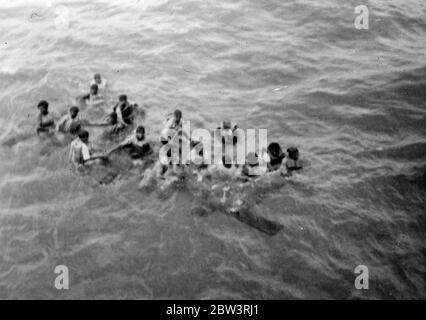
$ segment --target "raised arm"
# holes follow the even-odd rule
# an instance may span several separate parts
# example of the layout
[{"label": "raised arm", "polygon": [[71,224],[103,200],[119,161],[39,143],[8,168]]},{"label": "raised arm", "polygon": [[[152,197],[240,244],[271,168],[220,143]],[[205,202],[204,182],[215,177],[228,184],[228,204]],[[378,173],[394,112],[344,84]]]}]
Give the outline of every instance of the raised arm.
[{"label": "raised arm", "polygon": [[56,125],[56,131],[62,132],[63,131],[63,127],[67,119],[67,115],[66,115],[61,118],[60,119]]}]

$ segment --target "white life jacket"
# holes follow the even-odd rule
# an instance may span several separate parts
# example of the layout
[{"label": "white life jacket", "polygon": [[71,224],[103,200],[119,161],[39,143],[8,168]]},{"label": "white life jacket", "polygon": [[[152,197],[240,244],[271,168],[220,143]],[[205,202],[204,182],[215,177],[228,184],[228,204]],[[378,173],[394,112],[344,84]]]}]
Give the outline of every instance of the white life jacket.
[{"label": "white life jacket", "polygon": [[88,160],[90,158],[89,147],[85,144],[78,138],[74,139],[76,140],[73,140],[70,146],[70,150],[69,157],[71,161],[75,164],[83,164],[84,160]]}]

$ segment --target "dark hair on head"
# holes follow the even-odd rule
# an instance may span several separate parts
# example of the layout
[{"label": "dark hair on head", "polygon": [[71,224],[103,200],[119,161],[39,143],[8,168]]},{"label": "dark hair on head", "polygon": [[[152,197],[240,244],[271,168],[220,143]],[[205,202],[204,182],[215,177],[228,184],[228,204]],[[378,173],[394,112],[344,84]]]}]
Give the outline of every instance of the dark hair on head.
[{"label": "dark hair on head", "polygon": [[49,105],[47,101],[45,100],[41,100],[38,104],[37,108],[38,107],[39,108],[43,107],[48,108]]},{"label": "dark hair on head", "polygon": [[275,152],[277,151],[282,152],[281,147],[277,142],[271,142],[268,146],[268,151]]},{"label": "dark hair on head", "polygon": [[145,133],[145,128],[143,126],[139,126],[136,128],[136,132]]},{"label": "dark hair on head", "polygon": [[174,115],[176,116],[180,115],[178,116],[182,116],[182,114],[181,110],[177,109],[174,111]]},{"label": "dark hair on head", "polygon": [[87,139],[89,136],[89,132],[86,130],[80,130],[78,133],[78,137],[81,139]]},{"label": "dark hair on head", "polygon": [[294,159],[296,156],[296,159],[299,153],[299,150],[295,147],[291,147],[287,149],[287,152],[290,158]]},{"label": "dark hair on head", "polygon": [[94,78],[98,77],[101,78],[101,75],[99,73],[95,73],[94,76]]},{"label": "dark hair on head", "polygon": [[96,84],[92,84],[90,87],[90,89],[96,89],[94,88],[98,89],[98,85]]},{"label": "dark hair on head", "polygon": [[283,151],[282,150],[280,145],[276,142],[271,142],[268,146],[267,151],[268,149],[268,152],[275,156],[279,157],[283,157],[284,155]]},{"label": "dark hair on head", "polygon": [[120,96],[119,94],[119,101],[127,101],[127,96],[125,94],[121,94]]},{"label": "dark hair on head", "polygon": [[222,123],[222,128],[225,129],[230,129],[232,128],[232,124],[230,120],[223,120]]},{"label": "dark hair on head", "polygon": [[71,106],[69,110],[71,112],[79,112],[79,107],[75,106]]}]

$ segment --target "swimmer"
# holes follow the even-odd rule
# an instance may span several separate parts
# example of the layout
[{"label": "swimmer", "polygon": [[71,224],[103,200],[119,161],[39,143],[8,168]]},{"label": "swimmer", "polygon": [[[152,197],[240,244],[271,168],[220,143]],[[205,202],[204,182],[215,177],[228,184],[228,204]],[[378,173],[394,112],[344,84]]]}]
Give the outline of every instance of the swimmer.
[{"label": "swimmer", "polygon": [[299,152],[297,148],[295,147],[291,147],[287,149],[288,158],[287,156],[286,167],[288,172],[290,172],[303,169],[302,168],[302,165],[300,160],[299,157]]},{"label": "swimmer", "polygon": [[270,171],[274,171],[279,170],[285,157],[285,155],[281,148],[281,147],[278,143],[274,142],[273,142],[268,145],[267,152],[267,160],[268,170]]},{"label": "swimmer", "polygon": [[227,120],[223,120],[222,123],[222,125],[217,129],[224,130],[229,130],[234,131],[239,127],[236,124],[231,122],[232,121]]},{"label": "swimmer", "polygon": [[266,165],[262,165],[261,161],[262,161],[257,154],[258,153],[250,152],[247,156],[246,162],[242,169],[242,176],[246,177],[253,178],[265,175],[268,169]]},{"label": "swimmer", "polygon": [[98,87],[99,91],[104,92],[106,88],[107,84],[107,80],[106,79],[102,79],[101,75],[98,73],[96,73],[93,78],[90,84],[91,85],[96,84]]},{"label": "swimmer", "polygon": [[77,169],[88,165],[89,166],[96,163],[102,163],[108,160],[107,155],[91,155],[89,144],[89,134],[87,130],[82,130],[78,133],[78,137],[71,143],[69,157],[71,161]]},{"label": "swimmer", "polygon": [[54,132],[55,124],[52,115],[50,114],[48,109],[49,105],[47,101],[43,100],[38,103],[38,108],[40,113],[38,117],[38,126],[36,130],[37,134],[44,133],[51,134]]},{"label": "swimmer", "polygon": [[67,134],[68,133],[74,134],[77,132],[79,125],[81,128],[81,121],[79,115],[79,109],[77,106],[74,106],[70,107],[69,112],[61,118],[57,124],[56,129],[59,132]]},{"label": "swimmer", "polygon": [[67,114],[62,117],[57,124],[56,129],[59,133],[75,135],[81,130],[83,125],[86,126],[101,126],[105,124],[101,124],[91,123],[86,120],[81,118],[79,114],[79,108],[76,106],[72,106]]},{"label": "swimmer", "polygon": [[135,132],[130,135],[120,143],[116,146],[106,153],[106,155],[109,155],[115,151],[123,148],[127,150],[132,159],[136,160],[140,160],[140,159],[151,151],[152,151],[150,144],[146,141],[145,136],[145,128],[142,126],[138,126],[135,131]]},{"label": "swimmer", "polygon": [[119,96],[119,102],[113,107],[113,111],[108,117],[107,121],[109,124],[114,126],[112,133],[117,133],[128,126],[133,124],[134,118],[134,111],[135,105],[130,104],[127,99],[126,95],[123,94]]},{"label": "swimmer", "polygon": [[234,134],[238,128],[238,126],[234,123],[228,120],[224,120],[223,122],[222,120],[222,125],[217,128],[218,131],[219,129],[222,136],[222,142],[224,143],[228,138],[229,140],[231,136],[234,145],[237,143],[238,139],[237,135]]},{"label": "swimmer", "polygon": [[178,109],[174,111],[172,116],[168,118],[165,126],[161,132],[160,136],[160,140],[162,144],[167,144],[176,134],[180,134],[182,131],[182,112]]},{"label": "swimmer", "polygon": [[91,105],[96,106],[94,105],[99,105],[104,103],[104,98],[99,92],[99,88],[97,84],[92,84],[90,87],[90,92],[87,94],[80,97],[79,96],[79,100],[90,104]]},{"label": "swimmer", "polygon": [[130,125],[132,124],[134,119],[133,110],[133,106],[128,102],[127,97],[127,96],[123,94],[119,96],[119,101],[117,105],[115,106],[114,110],[117,114],[117,119],[118,123],[123,125],[124,126]]}]

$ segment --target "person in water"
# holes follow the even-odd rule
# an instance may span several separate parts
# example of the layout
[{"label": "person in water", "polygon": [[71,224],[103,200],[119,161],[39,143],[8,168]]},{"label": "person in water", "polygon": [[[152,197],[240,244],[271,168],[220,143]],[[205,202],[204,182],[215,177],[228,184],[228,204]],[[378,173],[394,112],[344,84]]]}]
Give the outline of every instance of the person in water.
[{"label": "person in water", "polygon": [[104,97],[100,94],[98,85],[96,84],[92,84],[90,87],[90,92],[87,94],[80,97],[80,100],[84,102],[88,103],[92,105],[98,105],[104,103]]},{"label": "person in water", "polygon": [[81,121],[79,115],[79,109],[77,106],[74,106],[70,107],[69,112],[61,118],[58,122],[56,126],[56,130],[62,133],[67,134],[76,134],[76,130],[81,127]]},{"label": "person in water", "polygon": [[168,118],[165,126],[161,132],[160,136],[160,140],[162,144],[167,144],[176,134],[180,134],[182,131],[182,114],[181,110],[178,109],[173,112],[172,116]]},{"label": "person in water", "polygon": [[140,159],[151,151],[151,147],[149,143],[145,140],[145,128],[142,126],[138,126],[135,131],[135,132],[130,135],[115,147],[110,150],[107,154],[109,155],[115,151],[120,149],[124,149],[128,152],[132,159],[136,160],[140,160]]},{"label": "person in water", "polygon": [[233,123],[229,120],[223,120],[221,126],[218,127],[219,130],[231,130],[233,132],[238,129],[238,126],[234,123]]},{"label": "person in water", "polygon": [[287,149],[287,154],[288,154],[286,162],[286,167],[288,172],[290,172],[303,169],[302,168],[302,164],[299,158],[299,150],[295,147],[291,147]]},{"label": "person in water", "polygon": [[123,94],[119,96],[118,103],[113,107],[113,111],[108,117],[107,122],[114,127],[112,131],[113,133],[117,133],[123,129],[133,124],[135,115],[134,114],[134,107],[136,106],[129,103],[126,95]]},{"label": "person in water", "polygon": [[90,85],[96,84],[98,88],[99,91],[104,92],[106,88],[107,84],[107,80],[106,79],[102,79],[101,75],[98,73],[96,73],[93,78]]},{"label": "person in water", "polygon": [[281,148],[281,147],[278,143],[274,142],[273,142],[268,145],[267,152],[267,163],[268,169],[271,173],[271,171],[275,171],[280,169],[282,164],[285,157],[285,155]]},{"label": "person in water", "polygon": [[44,133],[50,134],[54,132],[55,127],[55,123],[53,118],[48,109],[49,105],[47,101],[43,100],[38,103],[38,107],[40,114],[39,112],[38,119],[37,134]]},{"label": "person in water", "polygon": [[236,131],[238,128],[238,126],[234,123],[228,120],[224,120],[223,122],[222,120],[222,125],[217,128],[221,134],[222,136],[222,142],[226,141],[232,137],[232,140],[234,145],[236,144],[238,140],[238,136],[236,135]]},{"label": "person in water", "polygon": [[241,172],[244,177],[253,178],[260,177],[258,176],[262,176],[267,173],[268,167],[265,165],[261,165],[261,161],[263,161],[261,158],[259,161],[259,157],[258,154],[254,152],[251,152],[247,155],[246,162],[242,168],[242,172]]},{"label": "person in water", "polygon": [[89,166],[96,163],[101,163],[107,160],[106,155],[92,155],[89,145],[89,132],[85,130],[80,130],[76,139],[71,142],[70,149],[69,158],[76,168],[84,167],[85,166]]}]

